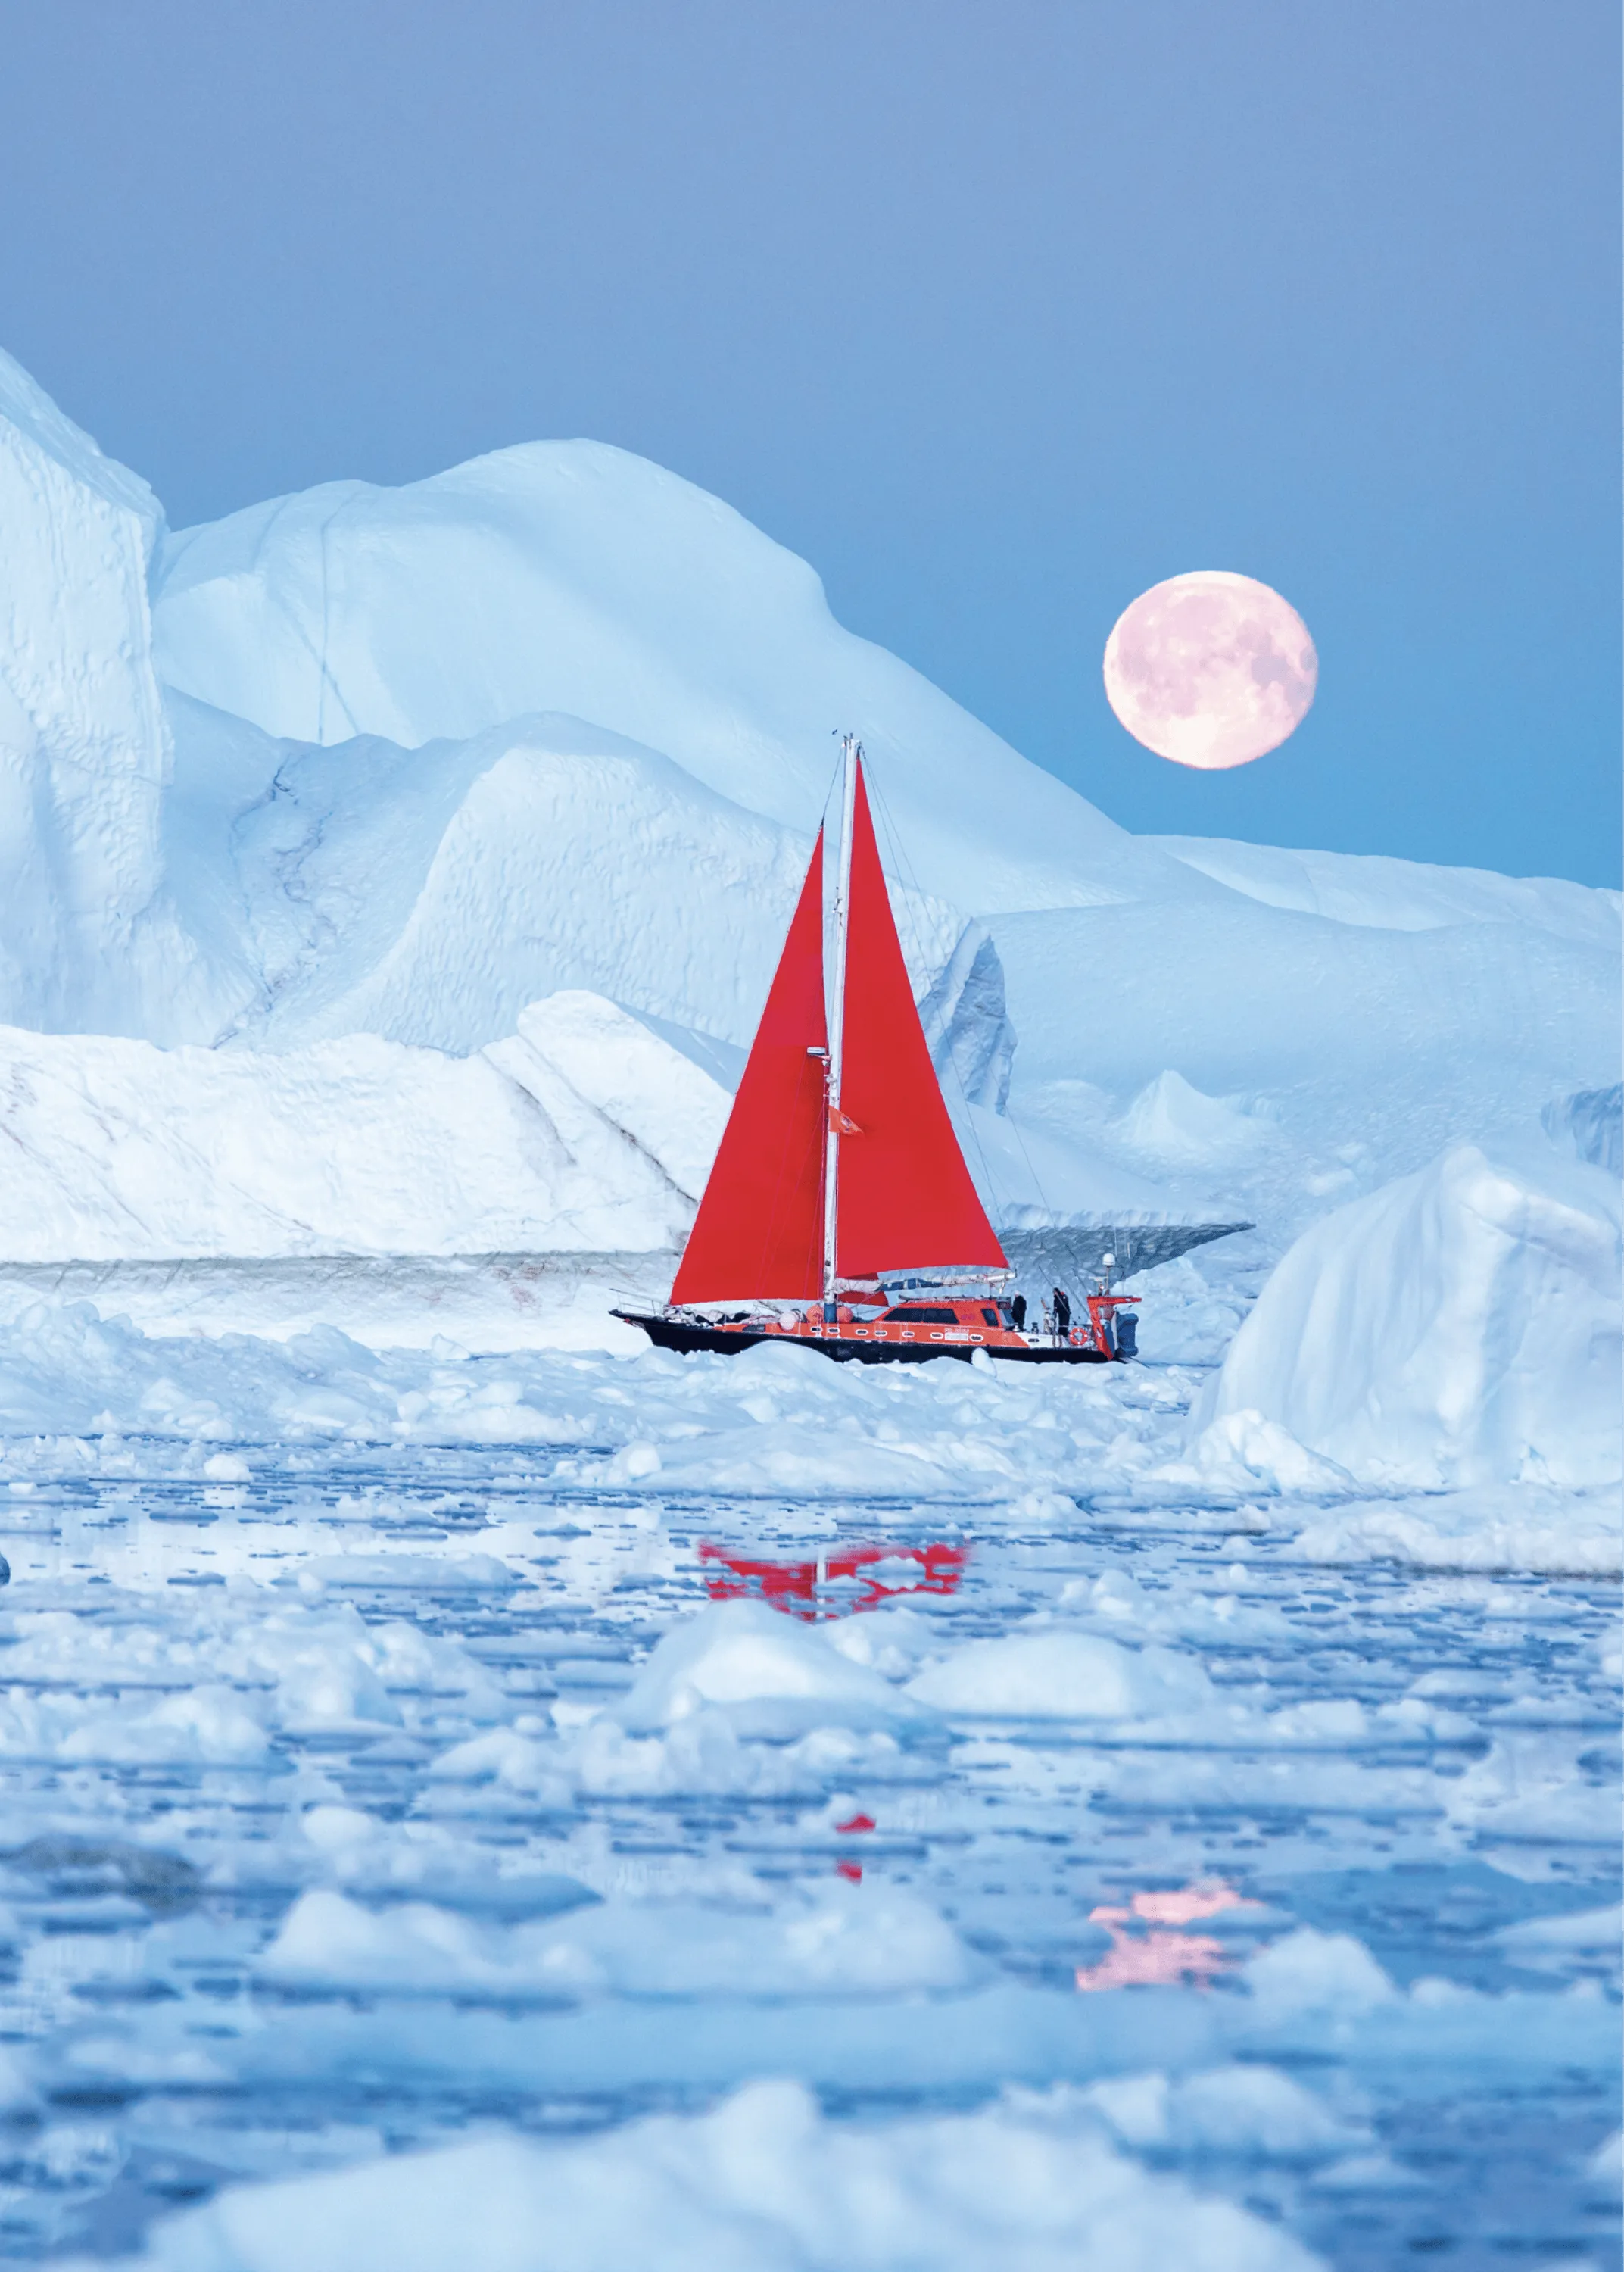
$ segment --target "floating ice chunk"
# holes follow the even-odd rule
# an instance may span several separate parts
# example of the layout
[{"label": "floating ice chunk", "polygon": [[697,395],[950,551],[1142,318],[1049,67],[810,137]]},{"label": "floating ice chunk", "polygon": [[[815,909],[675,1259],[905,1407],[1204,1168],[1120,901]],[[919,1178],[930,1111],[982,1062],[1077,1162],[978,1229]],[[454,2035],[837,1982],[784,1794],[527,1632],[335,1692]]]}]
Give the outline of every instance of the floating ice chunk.
[{"label": "floating ice chunk", "polygon": [[1397,2000],[1398,1991],[1361,1942],[1349,1935],[1321,1932],[1305,1926],[1281,1938],[1251,1959],[1245,1969],[1245,1979],[1265,2017],[1272,2022],[1316,2013],[1337,2018],[1352,2017]]},{"label": "floating ice chunk", "polygon": [[550,1978],[542,1966],[516,1962],[503,1947],[502,1937],[452,1912],[423,1902],[408,1902],[376,1913],[335,1890],[318,1888],[301,1895],[257,1965],[262,1977],[279,1981],[389,1987],[404,1993],[434,1993],[458,1987],[510,1991],[553,1987],[564,1992],[579,1984],[555,1966]]},{"label": "floating ice chunk", "polygon": [[38,2103],[38,2096],[22,2055],[11,2046],[0,2045],[0,2115],[16,2117],[34,2111]]},{"label": "floating ice chunk", "polygon": [[516,1994],[719,1995],[733,1998],[904,1993],[963,1989],[977,1977],[980,1967],[938,1911],[904,1887],[853,1884],[834,1877],[822,1887],[755,1910],[706,1903],[608,1902],[544,1921],[502,1927],[419,1900],[373,1910],[334,1889],[319,1888],[301,1895],[258,1963],[263,1977],[289,1982],[385,1988],[407,1995],[473,1990]]},{"label": "floating ice chunk", "polygon": [[[1290,1641],[1293,1628],[1278,1609],[1255,1602],[1243,1603],[1235,1593],[1213,1594],[1184,1586],[1151,1593],[1123,1569],[1109,1566],[1094,1577],[1067,1581],[1060,1591],[1057,1606],[1064,1616],[1112,1634],[1131,1638],[1194,1641],[1216,1640],[1233,1646],[1244,1640]],[[1228,1574],[1232,1583],[1244,1583],[1244,1566],[1232,1565]]]},{"label": "floating ice chunk", "polygon": [[1343,1469],[1309,1451],[1285,1428],[1254,1408],[1223,1412],[1196,1435],[1186,1462],[1173,1461],[1151,1472],[1169,1479],[1181,1479],[1189,1469],[1202,1482],[1240,1491],[1267,1491],[1306,1495],[1345,1494],[1353,1488],[1352,1478]]},{"label": "floating ice chunk", "polygon": [[513,1571],[495,1557],[480,1554],[429,1557],[409,1550],[375,1554],[309,1556],[303,1560],[301,1573],[313,1576],[324,1587],[376,1591],[426,1590],[436,1592],[503,1591],[520,1582]]},{"label": "floating ice chunk", "polygon": [[1517,1962],[1536,1966],[1563,1966],[1570,1958],[1606,1954],[1617,1959],[1624,1940],[1624,1907],[1613,1906],[1531,1919],[1501,1930],[1496,1937],[1503,1948]]},{"label": "floating ice chunk", "polygon": [[265,1730],[245,1698],[225,1684],[207,1683],[167,1697],[145,1711],[104,1712],[65,1737],[59,1751],[63,1760],[126,1762],[190,1761],[201,1764],[246,1764],[262,1760],[269,1748]]},{"label": "floating ice chunk", "polygon": [[660,1473],[663,1463],[659,1447],[644,1440],[639,1440],[624,1446],[614,1455],[601,1472],[600,1481],[607,1487],[615,1487],[645,1481]]},{"label": "floating ice chunk", "polygon": [[1617,1576],[1624,1550],[1616,1491],[1568,1491],[1526,1484],[1479,1486],[1468,1491],[1356,1502],[1315,1518],[1304,1526],[1294,1550],[1307,1561],[1327,1565],[1352,1565],[1383,1560],[1431,1569],[1532,1572],[1590,1576]]},{"label": "floating ice chunk", "polygon": [[300,1829],[306,1839],[324,1855],[348,1859],[377,1840],[381,1827],[376,1818],[361,1810],[331,1804],[321,1804],[307,1808],[300,1820]]},{"label": "floating ice chunk", "polygon": [[972,1983],[983,1969],[938,1910],[908,1889],[880,1883],[853,1884],[833,1876],[823,1886],[793,1894],[767,1910],[739,1911],[714,1902],[701,1906],[618,1902],[580,1913],[553,1931],[555,1947],[570,1945],[583,1972],[590,1966],[619,1992],[632,1994],[719,1995],[734,1998],[903,1994],[962,1990]]},{"label": "floating ice chunk", "polygon": [[757,1797],[813,1796],[856,1775],[882,1782],[909,1782],[927,1772],[888,1732],[838,1727],[816,1728],[791,1745],[741,1741],[726,1709],[706,1706],[678,1720],[662,1735],[630,1736],[608,1715],[598,1717],[584,1730],[574,1771],[578,1790],[591,1795],[656,1797],[709,1794]]},{"label": "floating ice chunk", "polygon": [[[1384,2152],[1355,2153],[1315,2173],[1310,2182],[1315,2193],[1332,2196],[1380,2194],[1427,2193],[1434,2181],[1428,2175],[1401,2164]],[[1583,2272],[1593,2272],[1593,2268],[1586,2266]],[[1542,2272],[1553,2272],[1548,2266]]]},{"label": "floating ice chunk", "polygon": [[[890,1678],[900,1678],[915,1669],[920,1659],[940,1645],[942,1635],[939,1623],[916,1610],[898,1604],[836,1622],[825,1628],[828,1644],[853,1663],[870,1667]],[[866,1565],[861,1574],[866,1580],[884,1582],[877,1573],[895,1571],[898,1584],[917,1583],[925,1573],[923,1565],[914,1561],[911,1571],[907,1563]]]},{"label": "floating ice chunk", "polygon": [[434,1761],[428,1771],[432,1781],[498,1784],[503,1790],[561,1798],[565,1797],[568,1788],[560,1772],[557,1745],[543,1744],[509,1727],[489,1730],[451,1747]]},{"label": "floating ice chunk", "polygon": [[880,1675],[838,1653],[816,1632],[760,1603],[741,1600],[711,1605],[665,1635],[627,1694],[613,1709],[614,1718],[635,1735],[669,1728],[709,1705],[726,1708],[738,1732],[788,1733],[816,1724],[875,1725],[897,1717],[920,1716]]},{"label": "floating ice chunk", "polygon": [[1184,2154],[1257,2156],[1291,2161],[1344,2153],[1369,2137],[1366,2128],[1342,2121],[1318,2096],[1275,2067],[1246,2063],[1173,2079],[1158,2073],[1111,2079],[1090,2087],[1086,2096],[1125,2143],[1137,2148],[1172,2149]]},{"label": "floating ice chunk", "polygon": [[1486,1757],[1471,1760],[1462,1775],[1449,1786],[1448,1812],[1452,1822],[1471,1833],[1479,1846],[1490,1846],[1499,1837],[1516,1847],[1531,1839],[1541,1843],[1570,1839],[1601,1849],[1617,1845],[1617,1787],[1575,1774],[1571,1747],[1560,1736],[1532,1729],[1515,1729],[1497,1734]]},{"label": "floating ice chunk", "polygon": [[1615,2131],[1599,2145],[1587,2164],[1587,2173],[1592,2183],[1604,2189],[1608,2198],[1615,2198],[1624,2192],[1624,2132]]},{"label": "floating ice chunk", "polygon": [[1157,1645],[1134,1650],[1106,1637],[1056,1629],[971,1642],[912,1680],[906,1693],[934,1708],[960,1715],[1119,1719],[1201,1710],[1214,1701],[1211,1685],[1196,1659]]},{"label": "floating ice chunk", "polygon": [[1092,2113],[1076,2094],[1023,2095],[979,2113],[860,2126],[828,2119],[800,2083],[753,2082],[704,2116],[655,2116],[597,2136],[545,2142],[500,2135],[320,2174],[237,2187],[160,2224],[130,2272],[616,2272],[649,2262],[652,2234],[662,2272],[896,2272],[903,2265],[963,2272],[1164,2272],[1173,2264],[1204,2272],[1313,2272],[1318,2260],[1279,2229],[1235,2205],[1198,2198],[1177,2178],[1148,2172],[1106,2142]]}]

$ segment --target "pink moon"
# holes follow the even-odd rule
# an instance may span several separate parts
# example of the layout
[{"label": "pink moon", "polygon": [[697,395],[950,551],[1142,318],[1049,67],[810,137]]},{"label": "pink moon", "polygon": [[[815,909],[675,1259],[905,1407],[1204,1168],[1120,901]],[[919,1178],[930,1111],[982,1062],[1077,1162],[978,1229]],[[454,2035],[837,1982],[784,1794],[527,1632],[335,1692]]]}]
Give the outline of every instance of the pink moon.
[{"label": "pink moon", "polygon": [[1284,597],[1262,582],[1232,572],[1202,571],[1173,577],[1144,592],[1121,615],[1106,645],[1103,669],[1107,699],[1121,724],[1143,744],[1164,758],[1198,769],[1225,769],[1248,763],[1282,744],[1298,726],[1314,701],[1318,658],[1305,624]]}]

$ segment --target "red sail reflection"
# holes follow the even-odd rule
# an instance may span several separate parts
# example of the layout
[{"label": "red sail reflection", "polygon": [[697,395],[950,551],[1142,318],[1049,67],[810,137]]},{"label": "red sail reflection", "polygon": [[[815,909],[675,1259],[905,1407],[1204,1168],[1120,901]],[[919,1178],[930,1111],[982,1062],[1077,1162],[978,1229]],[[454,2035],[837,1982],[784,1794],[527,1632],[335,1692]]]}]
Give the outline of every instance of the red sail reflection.
[{"label": "red sail reflection", "polygon": [[1125,1906],[1102,1905],[1091,1910],[1091,1921],[1106,1926],[1114,1946],[1098,1964],[1076,1968],[1076,1989],[1087,1992],[1137,1985],[1179,1985],[1188,1983],[1204,1988],[1235,1960],[1223,1942],[1211,1935],[1193,1935],[1176,1928],[1228,1910],[1259,1906],[1223,1883],[1206,1883],[1172,1891],[1135,1893]]},{"label": "red sail reflection", "polygon": [[968,1563],[970,1548],[939,1542],[913,1548],[875,1543],[837,1547],[809,1559],[782,1561],[748,1558],[713,1542],[701,1541],[697,1550],[708,1596],[713,1601],[754,1596],[802,1621],[812,1622],[868,1611],[913,1594],[950,1595],[957,1589]]}]

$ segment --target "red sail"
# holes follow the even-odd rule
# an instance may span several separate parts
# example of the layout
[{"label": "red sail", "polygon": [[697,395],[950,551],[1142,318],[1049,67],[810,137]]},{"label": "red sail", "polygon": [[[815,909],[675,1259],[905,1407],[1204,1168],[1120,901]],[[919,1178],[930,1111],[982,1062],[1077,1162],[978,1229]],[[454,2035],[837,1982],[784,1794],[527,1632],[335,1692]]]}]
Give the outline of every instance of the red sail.
[{"label": "red sail", "polygon": [[823,835],[820,832],[749,1057],[672,1290],[673,1304],[760,1298],[812,1298],[822,1290],[823,1187],[825,1062],[808,1050],[827,1047],[823,960]]},{"label": "red sail", "polygon": [[843,1137],[839,1147],[838,1266],[841,1278],[864,1279],[883,1270],[935,1266],[1008,1269],[1007,1261],[972,1184],[946,1109],[920,1021],[897,933],[860,766],[856,788],[852,859],[841,1107],[861,1132]]}]

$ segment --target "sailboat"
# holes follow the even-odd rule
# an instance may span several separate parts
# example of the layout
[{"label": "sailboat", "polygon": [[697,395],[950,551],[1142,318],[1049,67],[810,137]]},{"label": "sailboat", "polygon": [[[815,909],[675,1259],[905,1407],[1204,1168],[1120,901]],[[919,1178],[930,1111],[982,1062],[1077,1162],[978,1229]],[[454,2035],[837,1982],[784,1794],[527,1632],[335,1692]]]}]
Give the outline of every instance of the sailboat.
[{"label": "sailboat", "polygon": [[736,1097],[666,1305],[659,1312],[615,1312],[665,1349],[733,1353],[767,1341],[789,1340],[837,1359],[881,1364],[975,1355],[1035,1363],[1112,1363],[1133,1349],[1132,1297],[1113,1293],[1105,1280],[1085,1297],[1086,1320],[1072,1324],[1062,1300],[1028,1333],[1022,1305],[1008,1296],[1011,1269],[968,1170],[939,1085],[908,978],[873,825],[860,744],[843,739],[831,916],[824,922],[825,831],[821,827]]}]

